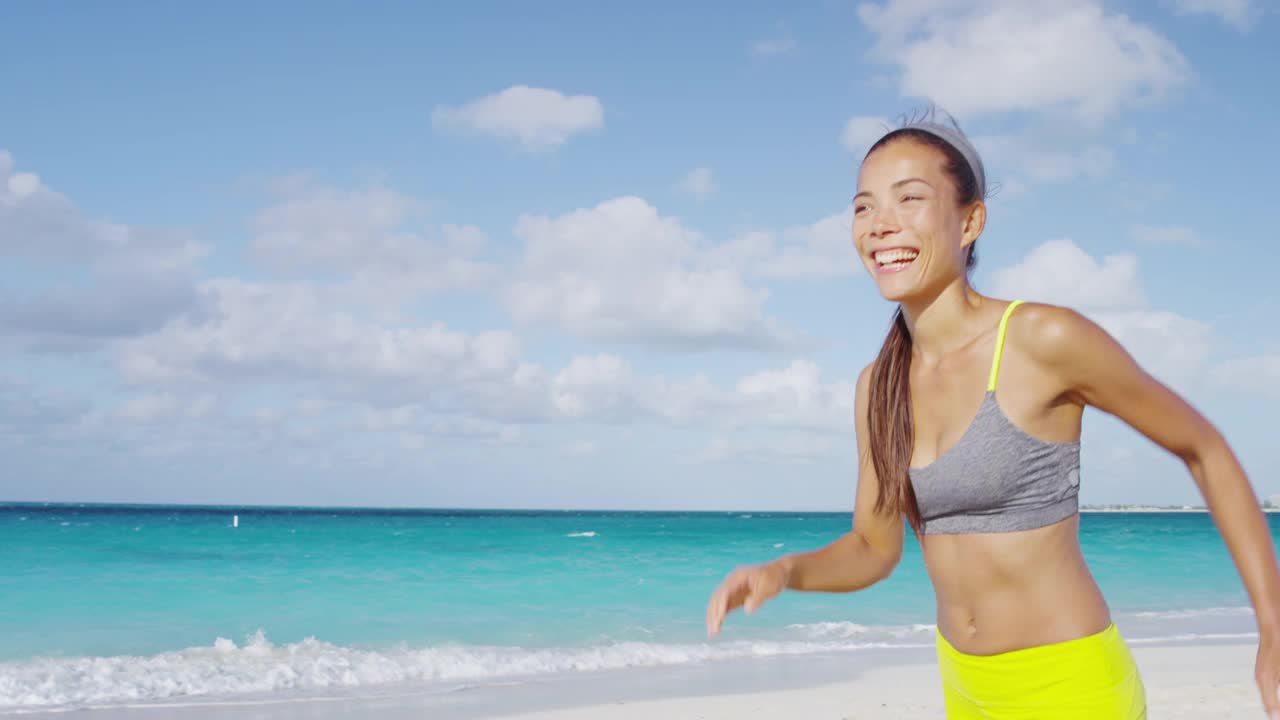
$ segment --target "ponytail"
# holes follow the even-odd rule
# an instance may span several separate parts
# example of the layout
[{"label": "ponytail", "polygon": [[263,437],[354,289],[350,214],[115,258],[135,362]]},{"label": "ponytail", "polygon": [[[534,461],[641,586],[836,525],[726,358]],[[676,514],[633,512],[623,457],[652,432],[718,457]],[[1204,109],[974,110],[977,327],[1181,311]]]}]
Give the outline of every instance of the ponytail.
[{"label": "ponytail", "polygon": [[869,446],[880,489],[874,508],[876,512],[905,513],[910,524],[917,533],[923,532],[923,522],[909,475],[910,462],[914,447],[914,433],[910,391],[910,369],[912,349],[912,340],[900,307],[895,313],[892,326],[872,367],[868,408]]}]

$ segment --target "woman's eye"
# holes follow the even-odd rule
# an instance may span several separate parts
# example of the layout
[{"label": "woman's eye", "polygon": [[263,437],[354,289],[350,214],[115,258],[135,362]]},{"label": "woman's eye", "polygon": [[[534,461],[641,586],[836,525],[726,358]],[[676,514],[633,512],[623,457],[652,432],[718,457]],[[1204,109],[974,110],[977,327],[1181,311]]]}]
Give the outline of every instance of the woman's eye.
[{"label": "woman's eye", "polygon": [[903,196],[903,201],[923,200],[922,196],[913,195]]},{"label": "woman's eye", "polygon": [[866,210],[867,206],[862,204],[854,205],[854,213],[859,214]]}]

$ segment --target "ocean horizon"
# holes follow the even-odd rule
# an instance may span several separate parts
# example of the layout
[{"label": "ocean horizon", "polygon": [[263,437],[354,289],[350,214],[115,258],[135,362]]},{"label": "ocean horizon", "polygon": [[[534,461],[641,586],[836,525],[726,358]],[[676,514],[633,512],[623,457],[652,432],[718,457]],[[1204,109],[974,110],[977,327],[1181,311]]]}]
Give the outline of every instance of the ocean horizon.
[{"label": "ocean horizon", "polygon": [[[727,508],[641,508],[498,506],[427,506],[405,505],[298,505],[243,503],[187,503],[108,501],[66,501],[6,500],[0,499],[0,508],[35,507],[45,508],[60,507],[74,508],[143,509],[175,509],[201,511],[224,510],[233,512],[237,510],[262,511],[316,512],[331,511],[432,513],[445,512],[509,512],[514,513],[537,512],[664,513],[792,513],[821,515],[826,514],[851,516],[853,510],[753,508],[749,507]],[[1145,511],[1176,512],[1191,511],[1208,512],[1207,506],[1198,505],[1139,503],[1080,504],[1080,512]],[[1280,512],[1280,507],[1262,507],[1265,512]]]},{"label": "ocean horizon", "polygon": [[[863,661],[879,652],[926,651],[933,643],[934,602],[916,543],[909,536],[901,567],[886,582],[854,594],[785,593],[751,616],[735,612],[715,641],[705,638],[704,607],[715,585],[736,566],[821,547],[849,528],[850,512],[315,507],[22,502],[0,504],[0,597],[0,714],[162,702],[196,703],[265,696],[309,697],[334,693],[376,693],[392,688],[437,692],[636,668],[703,668],[734,660],[838,655]],[[1091,512],[1081,517],[1081,546],[1122,630],[1131,642],[1249,641],[1256,632],[1246,593],[1212,520],[1202,512]]]}]

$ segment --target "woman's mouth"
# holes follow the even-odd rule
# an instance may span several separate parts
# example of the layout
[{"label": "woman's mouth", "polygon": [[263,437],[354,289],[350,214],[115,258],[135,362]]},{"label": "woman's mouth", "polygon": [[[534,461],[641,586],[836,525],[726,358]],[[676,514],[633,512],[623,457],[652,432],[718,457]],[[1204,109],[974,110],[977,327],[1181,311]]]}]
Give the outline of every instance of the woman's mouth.
[{"label": "woman's mouth", "polygon": [[879,250],[873,253],[873,259],[877,265],[878,273],[889,273],[900,272],[908,267],[917,257],[919,253],[917,250],[909,248],[890,248],[892,249]]}]

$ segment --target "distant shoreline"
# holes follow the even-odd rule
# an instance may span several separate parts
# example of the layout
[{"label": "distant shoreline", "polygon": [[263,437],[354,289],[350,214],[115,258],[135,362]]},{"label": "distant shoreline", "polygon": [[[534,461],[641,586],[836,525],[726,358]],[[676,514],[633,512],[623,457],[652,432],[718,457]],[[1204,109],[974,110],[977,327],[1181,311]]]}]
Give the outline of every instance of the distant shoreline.
[{"label": "distant shoreline", "polygon": [[[1206,513],[1210,511],[1205,507],[1195,506],[1173,507],[1145,506],[1119,506],[1113,507],[1103,506],[1095,507],[1081,506],[1080,513],[1120,513],[1124,512],[1133,513]],[[1280,508],[1261,508],[1265,513],[1280,512]]]},{"label": "distant shoreline", "polygon": [[[708,515],[761,514],[847,515],[851,510],[738,509],[726,510],[707,509],[593,508],[506,508],[403,506],[366,506],[206,504],[51,501],[14,501],[0,500],[0,510],[32,510],[91,509],[193,512],[287,513],[428,514],[538,513],[561,514],[586,513],[704,514]],[[1208,513],[1207,507],[1186,505],[1172,506],[1114,504],[1116,505],[1080,505],[1080,513]],[[1280,512],[1280,507],[1263,507],[1264,513]]]}]

